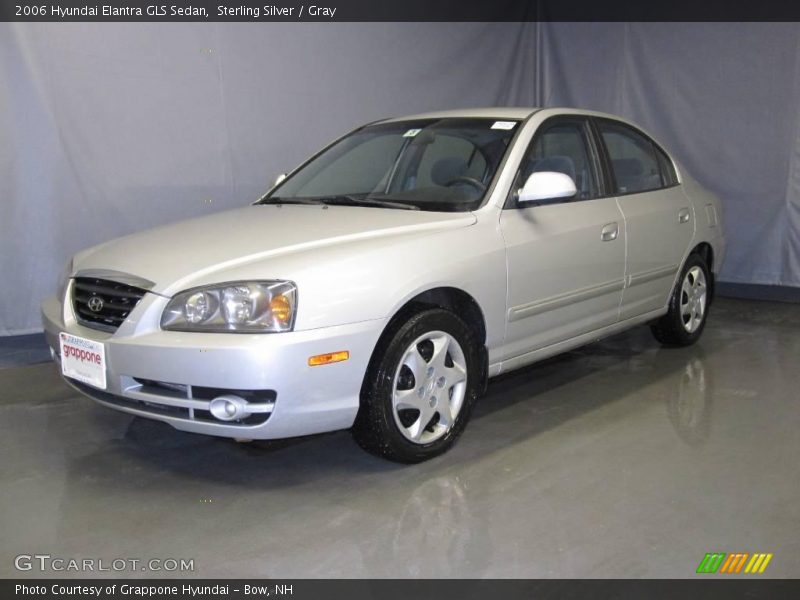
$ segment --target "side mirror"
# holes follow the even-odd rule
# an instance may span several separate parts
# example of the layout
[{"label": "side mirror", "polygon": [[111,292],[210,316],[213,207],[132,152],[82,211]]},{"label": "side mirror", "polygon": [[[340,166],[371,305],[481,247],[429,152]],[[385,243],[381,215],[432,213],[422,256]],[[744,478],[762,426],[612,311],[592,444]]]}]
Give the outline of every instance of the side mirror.
[{"label": "side mirror", "polygon": [[574,197],[577,193],[577,189],[575,183],[570,176],[563,173],[550,171],[534,172],[529,176],[524,185],[517,193],[517,201],[521,203],[546,201]]},{"label": "side mirror", "polygon": [[273,187],[278,185],[279,184],[287,177],[287,173],[280,173],[276,178],[273,184]]}]

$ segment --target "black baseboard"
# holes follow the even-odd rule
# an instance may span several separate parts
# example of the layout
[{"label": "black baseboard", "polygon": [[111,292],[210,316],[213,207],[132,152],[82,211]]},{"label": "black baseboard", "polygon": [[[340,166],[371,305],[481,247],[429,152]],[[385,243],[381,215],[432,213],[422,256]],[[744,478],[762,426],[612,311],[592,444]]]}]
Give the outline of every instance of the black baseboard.
[{"label": "black baseboard", "polygon": [[0,336],[0,368],[25,365],[46,362],[51,360],[50,352],[43,333],[36,334],[7,336]]},{"label": "black baseboard", "polygon": [[759,300],[783,302],[800,303],[800,287],[769,285],[737,283],[718,281],[716,284],[716,295],[723,297],[753,300]]}]

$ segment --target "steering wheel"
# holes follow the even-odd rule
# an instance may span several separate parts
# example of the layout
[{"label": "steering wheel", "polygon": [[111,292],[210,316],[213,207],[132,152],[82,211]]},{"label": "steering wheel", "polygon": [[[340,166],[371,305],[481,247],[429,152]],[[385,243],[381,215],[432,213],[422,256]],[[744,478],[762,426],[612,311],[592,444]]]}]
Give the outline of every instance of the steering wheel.
[{"label": "steering wheel", "polygon": [[444,184],[445,187],[451,187],[455,185],[460,183],[469,185],[475,188],[481,193],[486,192],[487,186],[480,181],[474,178],[466,176],[457,176],[452,179]]}]

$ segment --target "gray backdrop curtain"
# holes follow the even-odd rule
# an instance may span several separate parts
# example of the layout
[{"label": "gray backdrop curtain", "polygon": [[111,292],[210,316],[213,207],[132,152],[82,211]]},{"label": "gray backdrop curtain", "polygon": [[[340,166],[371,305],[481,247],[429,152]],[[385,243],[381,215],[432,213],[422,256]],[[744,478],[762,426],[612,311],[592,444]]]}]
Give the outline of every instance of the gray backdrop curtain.
[{"label": "gray backdrop curtain", "polygon": [[158,224],[248,203],[267,187],[276,174],[289,169],[326,142],[362,122],[387,116],[444,108],[495,105],[572,105],[630,116],[662,140],[699,180],[719,194],[725,203],[730,247],[723,280],[800,286],[800,35],[800,27],[792,24],[585,24],[574,23],[164,24],[0,24],[0,334],[39,331],[38,303],[55,288],[57,277],[69,255],[92,244]]},{"label": "gray backdrop curtain", "polygon": [[800,286],[800,26],[796,24],[721,23],[629,24],[548,24],[541,25],[542,72],[539,102],[544,104],[585,106],[630,117],[658,137],[699,181],[719,195],[724,203],[729,247],[721,279],[734,282]]}]

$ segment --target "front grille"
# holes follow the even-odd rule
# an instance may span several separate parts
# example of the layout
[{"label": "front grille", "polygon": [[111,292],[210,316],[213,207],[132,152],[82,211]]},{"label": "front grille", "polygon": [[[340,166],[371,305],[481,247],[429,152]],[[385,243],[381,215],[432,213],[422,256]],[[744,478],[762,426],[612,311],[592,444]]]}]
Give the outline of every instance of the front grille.
[{"label": "front grille", "polygon": [[102,279],[79,277],[74,279],[72,290],[72,300],[74,312],[77,320],[85,326],[106,331],[115,331],[128,316],[147,291],[130,285]]}]

